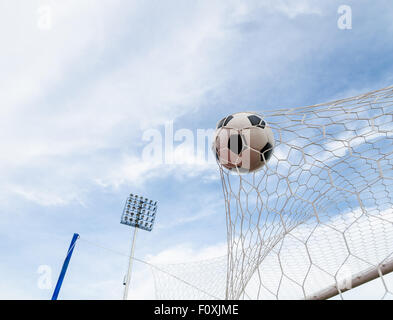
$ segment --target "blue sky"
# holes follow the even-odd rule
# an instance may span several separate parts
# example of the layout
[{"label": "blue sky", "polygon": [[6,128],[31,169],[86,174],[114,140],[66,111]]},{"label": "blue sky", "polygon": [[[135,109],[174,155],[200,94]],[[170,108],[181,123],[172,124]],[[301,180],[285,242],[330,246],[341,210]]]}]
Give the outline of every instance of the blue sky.
[{"label": "blue sky", "polygon": [[[217,121],[229,114],[247,109],[260,111],[313,104],[354,95],[393,84],[393,41],[393,8],[389,0],[365,1],[344,1],[353,11],[353,26],[350,31],[337,28],[337,10],[343,1],[328,0],[308,1],[145,1],[103,0],[99,2],[84,0],[55,1],[1,0],[0,5],[0,102],[0,175],[0,298],[22,298],[47,299],[52,291],[39,289],[37,269],[41,265],[51,266],[55,281],[72,234],[77,231],[83,238],[127,254],[131,236],[130,229],[120,224],[120,216],[127,194],[133,192],[160,201],[154,232],[139,232],[136,255],[141,258],[184,259],[217,255],[225,249],[226,233],[224,205],[218,172],[215,164],[154,164],[142,161],[141,155],[147,142],[142,139],[145,130],[154,129],[163,132],[166,121],[174,121],[174,129],[190,129],[196,136],[196,130],[214,128]],[[126,269],[127,257],[94,247],[81,241],[76,250],[62,294],[62,298],[120,298],[122,290],[121,283]],[[144,282],[149,273],[141,266],[137,266],[133,297],[147,297],[151,294]],[[40,8],[49,8],[52,20],[49,28],[42,28]],[[192,161],[196,155],[186,154]]]}]

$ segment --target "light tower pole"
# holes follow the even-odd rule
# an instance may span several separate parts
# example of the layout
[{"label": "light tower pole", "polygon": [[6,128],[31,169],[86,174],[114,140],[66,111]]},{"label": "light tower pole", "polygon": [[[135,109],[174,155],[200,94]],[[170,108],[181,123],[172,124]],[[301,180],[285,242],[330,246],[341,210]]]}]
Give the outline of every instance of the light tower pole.
[{"label": "light tower pole", "polygon": [[125,287],[123,296],[123,300],[127,300],[132,268],[137,231],[138,229],[142,229],[146,231],[152,231],[154,223],[157,210],[157,201],[150,200],[146,198],[136,195],[130,194],[126,202],[121,218],[121,224],[124,224],[133,227],[133,233],[127,273],[125,279],[124,283]]}]

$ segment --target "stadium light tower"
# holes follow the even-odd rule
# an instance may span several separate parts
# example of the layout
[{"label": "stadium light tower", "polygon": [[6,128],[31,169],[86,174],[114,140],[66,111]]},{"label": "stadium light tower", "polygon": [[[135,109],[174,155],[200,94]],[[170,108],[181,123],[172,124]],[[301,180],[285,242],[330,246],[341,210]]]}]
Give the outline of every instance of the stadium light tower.
[{"label": "stadium light tower", "polygon": [[127,274],[124,283],[125,287],[124,292],[123,299],[126,300],[128,296],[129,282],[130,284],[132,264],[134,255],[135,242],[138,229],[142,229],[146,231],[152,231],[154,223],[157,210],[157,202],[134,194],[130,194],[126,202],[121,218],[121,223],[129,226],[134,227],[130,254]]}]

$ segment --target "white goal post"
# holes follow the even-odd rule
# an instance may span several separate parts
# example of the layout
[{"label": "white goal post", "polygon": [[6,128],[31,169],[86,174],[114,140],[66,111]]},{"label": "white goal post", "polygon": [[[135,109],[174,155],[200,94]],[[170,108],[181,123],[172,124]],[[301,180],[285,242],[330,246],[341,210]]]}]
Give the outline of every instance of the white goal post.
[{"label": "white goal post", "polygon": [[[331,298],[342,294],[349,290],[353,289],[376,279],[381,278],[385,275],[390,274],[393,270],[393,260],[390,260],[370,269],[353,276],[349,281],[352,285],[349,287],[347,287],[348,280],[344,281],[344,285],[340,284],[333,285],[330,287],[326,288],[307,297],[306,300],[326,300]],[[385,282],[384,287],[388,291],[388,287]]]}]

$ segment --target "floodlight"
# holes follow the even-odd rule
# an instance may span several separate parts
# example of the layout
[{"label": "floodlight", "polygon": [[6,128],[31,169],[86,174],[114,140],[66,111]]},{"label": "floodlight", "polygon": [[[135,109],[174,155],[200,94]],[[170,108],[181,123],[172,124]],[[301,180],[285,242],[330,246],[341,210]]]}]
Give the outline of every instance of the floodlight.
[{"label": "floodlight", "polygon": [[136,235],[138,229],[142,229],[146,231],[152,231],[155,219],[155,215],[157,210],[157,201],[155,201],[153,206],[153,200],[148,199],[131,193],[127,199],[121,218],[121,223],[129,226],[134,227],[134,231],[129,262],[128,270],[125,281],[124,280],[125,287],[123,299],[127,299],[128,293],[129,284],[131,275],[131,270],[134,251]]}]

